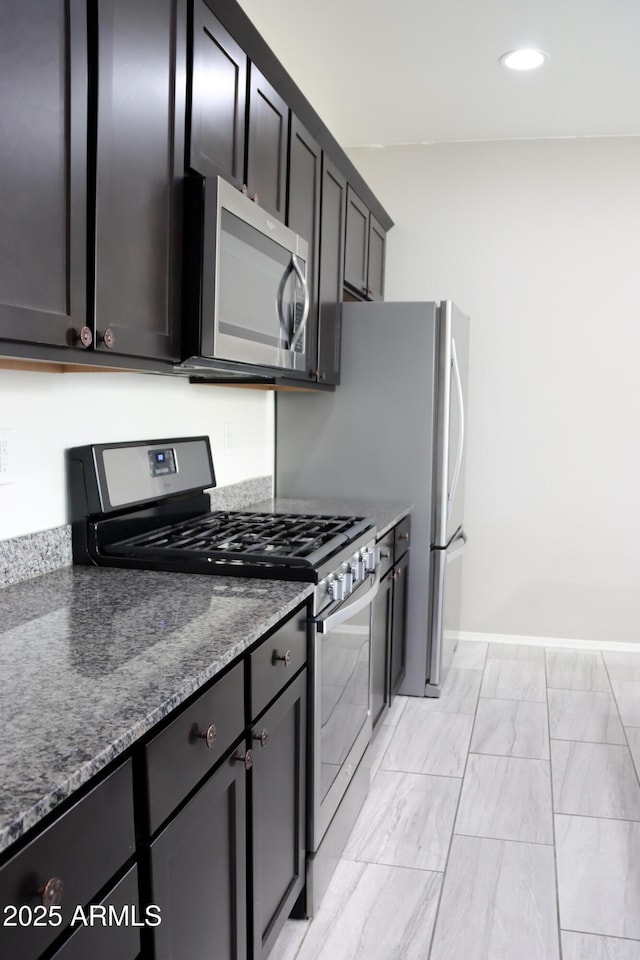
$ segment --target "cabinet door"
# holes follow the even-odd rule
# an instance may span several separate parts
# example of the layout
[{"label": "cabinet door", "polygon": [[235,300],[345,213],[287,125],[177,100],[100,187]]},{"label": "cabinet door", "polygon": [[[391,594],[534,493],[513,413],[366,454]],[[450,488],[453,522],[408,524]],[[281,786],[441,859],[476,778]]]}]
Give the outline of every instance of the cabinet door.
[{"label": "cabinet door", "polygon": [[329,384],[339,384],[340,378],[341,310],[344,267],[344,249],[346,194],[346,181],[333,164],[323,154],[319,272],[318,355],[318,379]]},{"label": "cabinet door", "polygon": [[347,192],[345,260],[344,282],[362,296],[366,296],[368,287],[367,274],[369,239],[369,211],[365,205],[349,186]]},{"label": "cabinet door", "polygon": [[76,906],[83,906],[91,901],[134,853],[135,846],[132,765],[129,759],[74,804],[6,862],[0,871],[0,906],[13,906],[19,911],[30,911],[38,905],[60,904],[62,919],[60,926],[46,923],[11,926],[0,923],[0,956],[5,960],[36,960],[71,922]]},{"label": "cabinet door", "polygon": [[389,705],[389,644],[391,632],[393,589],[393,575],[389,574],[382,582],[373,606],[372,620],[371,681],[372,686],[371,695],[372,722],[374,730],[382,720],[386,709]]},{"label": "cabinet door", "polygon": [[203,0],[195,0],[193,22],[193,67],[191,100],[190,167],[203,176],[221,175],[238,187],[244,183],[244,156],[246,101],[247,55],[213,15]]},{"label": "cabinet door", "polygon": [[309,256],[307,266],[307,278],[310,294],[310,307],[306,334],[308,375],[315,377],[317,368],[318,332],[318,265],[320,234],[320,209],[322,162],[321,149],[294,115],[291,120],[289,163],[289,179],[287,225],[306,240],[309,245]]},{"label": "cabinet door", "polygon": [[185,70],[186,48],[185,0],[98,0],[98,73],[95,262],[95,331],[97,348],[127,355],[164,359],[178,359],[178,320],[180,315],[181,189],[184,167]]},{"label": "cabinet door", "polygon": [[368,260],[367,279],[367,300],[384,300],[384,286],[386,239],[386,233],[376,219],[370,214],[369,221]]},{"label": "cabinet door", "polygon": [[248,195],[284,223],[286,212],[286,187],[289,110],[285,102],[255,66],[250,64],[249,123],[247,150],[247,179]]},{"label": "cabinet door", "polygon": [[81,0],[4,0],[2,7],[0,78],[0,338],[45,344],[62,345],[77,341],[86,322],[87,29],[85,4]]},{"label": "cabinet door", "polygon": [[390,672],[390,691],[392,696],[398,689],[405,675],[406,655],[406,619],[408,584],[408,571],[410,554],[408,551],[396,566],[394,573],[393,609],[391,635]]},{"label": "cabinet door", "polygon": [[305,668],[267,711],[253,724],[252,733],[254,740],[252,777],[253,937],[253,960],[260,960],[268,955],[305,882],[306,683],[308,674]]},{"label": "cabinet door", "polygon": [[246,960],[246,772],[242,762],[229,760],[207,781],[151,846],[152,902],[162,909],[162,923],[153,929],[156,960]]}]

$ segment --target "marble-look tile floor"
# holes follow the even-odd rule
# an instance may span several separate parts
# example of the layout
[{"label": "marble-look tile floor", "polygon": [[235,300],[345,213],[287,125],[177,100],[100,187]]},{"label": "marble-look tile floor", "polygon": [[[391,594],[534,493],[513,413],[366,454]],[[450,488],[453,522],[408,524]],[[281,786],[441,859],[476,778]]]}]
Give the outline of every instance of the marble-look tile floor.
[{"label": "marble-look tile floor", "polygon": [[440,699],[396,698],[370,750],[372,787],[320,910],[312,921],[288,921],[269,960],[574,960],[640,960],[640,654],[461,642]]}]

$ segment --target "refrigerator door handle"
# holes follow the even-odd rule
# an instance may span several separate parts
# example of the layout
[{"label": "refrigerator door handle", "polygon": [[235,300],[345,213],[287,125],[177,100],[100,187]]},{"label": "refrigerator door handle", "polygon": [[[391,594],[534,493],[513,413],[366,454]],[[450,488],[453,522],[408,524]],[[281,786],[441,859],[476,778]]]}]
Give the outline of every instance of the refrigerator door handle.
[{"label": "refrigerator door handle", "polygon": [[451,359],[459,405],[460,413],[460,424],[457,455],[452,481],[447,500],[447,517],[449,516],[454,498],[459,478],[463,458],[465,438],[465,418],[464,403],[461,380],[454,338],[451,339]]}]

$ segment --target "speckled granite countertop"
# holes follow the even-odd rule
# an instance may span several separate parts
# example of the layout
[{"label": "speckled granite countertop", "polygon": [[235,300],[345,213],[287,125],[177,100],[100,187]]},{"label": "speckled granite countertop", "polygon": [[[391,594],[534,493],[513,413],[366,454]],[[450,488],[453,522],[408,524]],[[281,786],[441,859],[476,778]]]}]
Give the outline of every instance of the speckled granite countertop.
[{"label": "speckled granite countertop", "polygon": [[0,590],[0,851],[4,849],[114,759],[313,592],[313,584],[87,567],[68,567]]},{"label": "speckled granite countertop", "polygon": [[383,535],[412,511],[412,503],[350,499],[325,498],[319,499],[277,498],[264,500],[250,504],[246,509],[264,512],[297,513],[369,517],[375,522],[378,537]]}]

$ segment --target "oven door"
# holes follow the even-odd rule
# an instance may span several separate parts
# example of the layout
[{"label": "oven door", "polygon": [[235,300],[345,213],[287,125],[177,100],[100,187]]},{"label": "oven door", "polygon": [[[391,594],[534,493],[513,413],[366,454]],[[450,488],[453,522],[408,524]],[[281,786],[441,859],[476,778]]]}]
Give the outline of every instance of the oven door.
[{"label": "oven door", "polygon": [[221,178],[210,178],[203,181],[204,223],[201,282],[201,349],[203,356],[223,360],[304,372],[307,368],[306,347],[306,327],[310,304],[306,275],[308,243]]},{"label": "oven door", "polygon": [[379,575],[371,574],[344,602],[332,605],[315,619],[314,669],[313,777],[311,823],[311,850],[316,851],[331,821],[369,743],[371,735],[370,683],[371,619],[372,604],[379,590]]}]

